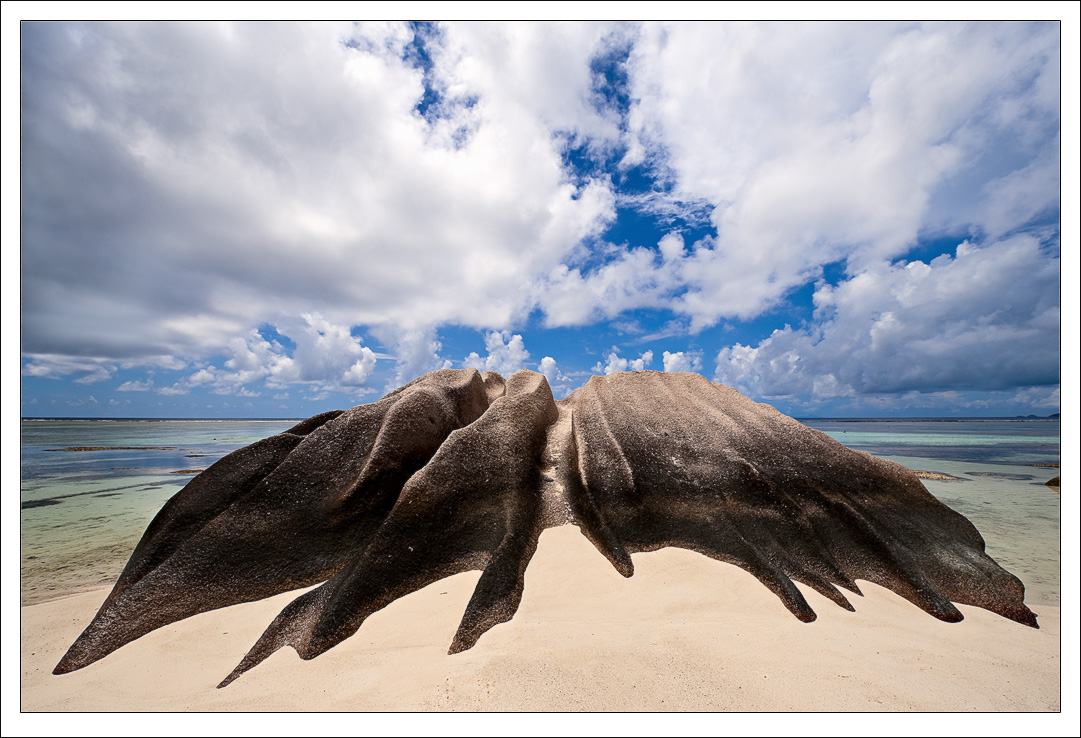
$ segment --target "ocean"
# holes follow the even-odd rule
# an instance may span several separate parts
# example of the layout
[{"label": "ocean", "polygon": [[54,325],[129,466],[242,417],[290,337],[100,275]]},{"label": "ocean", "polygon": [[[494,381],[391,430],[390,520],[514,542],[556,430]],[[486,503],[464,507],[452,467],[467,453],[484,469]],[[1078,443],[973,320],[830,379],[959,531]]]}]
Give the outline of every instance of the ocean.
[{"label": "ocean", "polygon": [[166,501],[186,485],[196,473],[233,450],[288,429],[296,420],[23,420],[21,424],[21,604],[31,604],[114,583],[152,518]]},{"label": "ocean", "polygon": [[[156,511],[199,471],[231,451],[290,428],[297,420],[159,420],[22,420],[21,429],[21,600],[26,605],[113,584]],[[1043,484],[1060,473],[1060,426],[1057,420],[973,419],[958,420],[814,419],[801,421],[848,446],[896,461],[911,469],[955,478],[947,480],[923,479],[930,493],[971,520],[986,540],[988,554],[1025,583],[1027,604],[1059,605],[1060,501],[1058,489]]]},{"label": "ocean", "polygon": [[802,420],[804,424],[822,431],[847,446],[898,462],[910,469],[957,478],[952,480],[920,479],[935,497],[969,519],[985,539],[987,554],[1025,583],[1027,604],[1059,605],[1060,557],[1060,489],[1044,484],[1060,474],[1060,424],[1059,420],[991,419],[924,419],[906,420],[862,419],[858,420]]}]

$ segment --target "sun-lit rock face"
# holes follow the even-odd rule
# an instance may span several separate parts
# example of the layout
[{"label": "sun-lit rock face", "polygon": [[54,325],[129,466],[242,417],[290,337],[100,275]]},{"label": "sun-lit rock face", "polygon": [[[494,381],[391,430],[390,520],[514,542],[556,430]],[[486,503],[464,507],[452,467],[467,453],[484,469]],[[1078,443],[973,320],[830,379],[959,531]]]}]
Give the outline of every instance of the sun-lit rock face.
[{"label": "sun-lit rock face", "polygon": [[850,611],[853,607],[838,587],[858,594],[857,578],[887,587],[943,621],[963,619],[953,602],[978,606],[1033,627],[1037,619],[1023,603],[1023,584],[984,553],[984,541],[969,521],[931,496],[913,473],[892,462],[855,451],[731,389],[690,373],[629,372],[597,377],[558,403],[542,374],[522,370],[505,381],[496,373],[443,369],[423,376],[371,404],[318,415],[284,432],[227,455],[195,478],[155,516],[105,603],[53,672],[62,674],[88,665],[151,630],[201,612],[322,583],[285,607],[222,687],[285,645],[312,659],[356,632],[367,616],[412,591],[465,570],[483,571],[449,652],[471,648],[488,629],[513,617],[523,594],[525,571],[544,527],[574,522],[625,577],[633,573],[632,553],[679,546],[744,568],[758,578],[802,621],[816,617],[794,582],[804,583]]}]

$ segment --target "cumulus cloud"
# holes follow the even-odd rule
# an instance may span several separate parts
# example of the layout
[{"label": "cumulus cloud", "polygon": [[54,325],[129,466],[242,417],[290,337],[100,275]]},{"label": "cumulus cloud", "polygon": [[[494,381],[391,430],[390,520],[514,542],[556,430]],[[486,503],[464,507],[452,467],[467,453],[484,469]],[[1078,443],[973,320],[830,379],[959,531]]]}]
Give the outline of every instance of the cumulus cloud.
[{"label": "cumulus cloud", "polygon": [[[292,344],[289,349],[277,338],[266,338],[258,329],[231,339],[221,351],[227,357],[220,368],[213,364],[203,366],[173,385],[160,387],[157,391],[164,394],[184,394],[196,387],[205,388],[216,394],[228,394],[240,396],[259,396],[260,392],[250,389],[248,385],[265,383],[266,388],[280,390],[291,384],[307,384],[313,392],[365,390],[366,384],[374,369],[378,355],[353,335],[348,327],[333,324],[317,313],[309,313],[295,318],[282,318],[274,328],[278,336]],[[122,391],[148,390],[154,387],[153,381],[130,380],[117,388]]]},{"label": "cumulus cloud", "polygon": [[1048,387],[1050,391],[1059,381],[1058,335],[1060,326],[1059,265],[1033,235],[1019,235],[983,247],[964,242],[957,247],[955,256],[943,255],[930,262],[881,263],[835,286],[820,282],[815,292],[815,317],[807,327],[778,329],[756,346],[737,344],[719,350],[715,378],[760,399],[804,397],[819,401],[841,397],[900,396],[910,392],[999,391],[1014,387]]},{"label": "cumulus cloud", "polygon": [[244,344],[237,343],[232,357],[226,363],[227,368],[243,371],[251,369],[268,372],[268,386],[274,387],[293,382],[314,382],[327,380],[347,386],[363,385],[372,372],[376,361],[376,354],[351,332],[349,327],[332,323],[317,313],[306,313],[295,319],[282,319],[276,327],[279,333],[291,339],[296,344],[291,357],[284,356],[280,344],[268,342],[253,331]]},{"label": "cumulus cloud", "polygon": [[471,352],[463,361],[463,365],[468,368],[475,368],[481,371],[495,371],[506,377],[521,369],[525,368],[525,363],[531,354],[525,349],[522,336],[518,334],[512,335],[508,332],[491,331],[485,337],[485,343],[488,353],[486,357],[482,358],[475,352]]},{"label": "cumulus cloud", "polygon": [[392,389],[424,373],[432,370],[452,367],[452,361],[445,359],[439,353],[442,349],[442,343],[438,340],[435,328],[396,330],[392,328],[373,329],[373,333],[385,343],[393,347],[396,360],[394,377],[387,382],[386,389]]},{"label": "cumulus cloud", "polygon": [[[608,355],[605,363],[599,362],[593,367],[593,372],[608,374],[620,371],[643,371],[653,363],[654,353],[651,349],[641,353],[637,359],[629,359],[620,356],[618,349],[614,347]],[[663,351],[663,370],[667,372],[685,372],[696,371],[701,368],[701,352],[675,352]]]},{"label": "cumulus cloud", "polygon": [[923,228],[974,227],[996,237],[1057,205],[1058,41],[1055,24],[681,24],[645,25],[628,61],[635,102],[631,112],[628,155],[668,174],[679,199],[712,203],[717,236],[695,245],[693,252],[650,262],[632,253],[574,285],[579,292],[610,295],[614,275],[633,269],[634,280],[701,329],[724,317],[750,318],[774,306],[790,289],[814,279],[823,264],[846,259],[855,271],[880,260],[901,256],[914,246]]},{"label": "cumulus cloud", "polygon": [[553,357],[545,356],[537,367],[537,371],[545,376],[550,386],[554,386],[557,380],[561,378],[556,361]]},{"label": "cumulus cloud", "polygon": [[607,357],[607,363],[603,365],[599,361],[593,368],[593,372],[598,373],[611,374],[615,372],[626,371],[643,371],[652,363],[653,357],[653,353],[650,349],[643,353],[636,359],[628,359],[619,356],[617,348],[613,348]]},{"label": "cumulus cloud", "polygon": [[[562,264],[548,274],[544,283],[541,303],[545,311],[547,324],[555,326],[580,325],[603,318],[612,318],[626,311],[648,306],[671,305],[673,292],[680,288],[682,261],[678,256],[661,260],[653,249],[638,246],[621,253],[602,266],[588,273],[577,267],[571,268]],[[662,240],[663,247],[667,247],[671,240]]]},{"label": "cumulus cloud", "polygon": [[664,371],[669,372],[692,372],[701,369],[701,354],[698,352],[675,352],[663,351],[663,361]]}]

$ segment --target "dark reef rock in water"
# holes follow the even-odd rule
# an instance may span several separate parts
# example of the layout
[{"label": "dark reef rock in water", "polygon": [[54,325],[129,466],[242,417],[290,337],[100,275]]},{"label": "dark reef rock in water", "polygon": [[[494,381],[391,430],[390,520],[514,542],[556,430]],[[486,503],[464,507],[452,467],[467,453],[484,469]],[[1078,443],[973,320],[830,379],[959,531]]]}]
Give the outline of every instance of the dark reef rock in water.
[{"label": "dark reef rock in water", "polygon": [[632,554],[676,545],[743,568],[758,578],[803,622],[817,617],[793,582],[804,583],[849,611],[854,609],[841,589],[860,595],[857,578],[889,588],[941,620],[962,620],[954,603],[978,606],[1036,628],[1036,616],[1023,604],[1024,586],[984,553],[984,540],[968,520],[932,497],[910,470],[852,449],[728,388],[688,373],[627,372],[597,378],[557,403],[543,375],[520,370],[507,380],[492,372],[441,370],[423,376],[371,404],[317,415],[285,432],[231,453],[194,478],[156,515],[98,614],[57,665],[57,675],[82,668],[156,628],[202,612],[319,584],[284,608],[221,687],[286,645],[312,659],[355,633],[370,613],[437,580],[468,570],[483,571],[449,651],[470,649],[489,628],[513,618],[523,594],[524,573],[544,527],[574,522],[624,577],[633,574]]}]

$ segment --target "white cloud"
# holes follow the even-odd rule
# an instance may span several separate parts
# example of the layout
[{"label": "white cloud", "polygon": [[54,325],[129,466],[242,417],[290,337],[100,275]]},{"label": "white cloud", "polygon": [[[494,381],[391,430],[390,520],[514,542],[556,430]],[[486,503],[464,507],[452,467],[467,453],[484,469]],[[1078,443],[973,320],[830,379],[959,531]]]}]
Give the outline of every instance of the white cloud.
[{"label": "white cloud", "polygon": [[675,352],[663,351],[663,361],[664,371],[669,372],[693,372],[701,369],[701,356],[700,352]]},{"label": "white cloud", "polygon": [[[637,359],[630,359],[619,356],[619,349],[614,347],[608,355],[605,363],[599,362],[593,367],[593,372],[608,374],[621,371],[643,371],[651,365],[654,357],[653,350],[648,350],[640,354]],[[697,371],[701,366],[701,356],[699,352],[675,352],[663,351],[663,371]]]},{"label": "white cloud", "polygon": [[557,363],[554,357],[544,356],[537,368],[537,371],[545,376],[550,386],[554,386],[556,382],[561,376],[558,370]]},{"label": "white cloud", "polygon": [[[248,345],[240,348],[226,365],[234,369],[245,366],[254,359],[258,371],[267,371],[273,386],[294,382],[314,382],[321,381],[352,386],[362,385],[371,374],[376,360],[376,354],[352,334],[347,326],[334,324],[317,313],[306,313],[295,319],[284,319],[275,326],[279,333],[292,339],[296,345],[292,357],[283,356],[281,347],[267,342],[254,332],[249,335]],[[250,348],[254,343],[262,354],[258,357]]]},{"label": "white cloud", "polygon": [[1022,388],[1013,393],[1006,401],[1009,404],[1024,408],[1028,407],[1043,408],[1056,411],[1062,406],[1060,386],[1053,387],[1032,387]]},{"label": "white cloud", "polygon": [[[274,327],[278,334],[295,344],[289,349],[276,339],[270,341],[254,329],[242,337],[233,338],[220,350],[226,358],[221,369],[212,364],[201,367],[174,385],[156,388],[159,393],[168,395],[185,394],[193,387],[204,387],[215,393],[242,396],[257,396],[261,393],[246,386],[265,382],[267,387],[280,390],[290,384],[307,384],[315,391],[354,391],[365,388],[373,372],[378,356],[346,327],[332,323],[317,313],[309,313],[296,318],[284,318]],[[153,381],[130,380],[117,389],[124,391],[147,390],[154,387]],[[276,400],[289,395],[285,393],[275,395]]]},{"label": "white cloud", "polygon": [[365,354],[364,358],[358,360],[342,375],[342,381],[344,385],[361,387],[366,385],[368,379],[371,375],[375,365],[375,360],[373,352],[364,347]]},{"label": "white cloud", "polygon": [[121,391],[128,392],[132,391],[137,392],[143,392],[152,390],[154,387],[154,381],[149,379],[144,381],[134,380],[125,381],[117,387],[117,391]]},{"label": "white cloud", "polygon": [[[24,323],[28,352],[96,348],[101,355],[203,355],[275,317],[318,313],[338,325],[425,332],[449,321],[468,326],[506,326],[528,314],[535,299],[533,282],[613,217],[613,197],[606,179],[572,185],[563,171],[556,129],[584,136],[616,136],[617,128],[589,105],[589,57],[605,33],[600,25],[452,26],[433,44],[434,78],[449,98],[474,101],[449,110],[451,125],[461,116],[473,131],[462,144],[448,147],[433,126],[414,110],[424,93],[422,73],[400,57],[411,31],[399,24],[344,26],[320,24],[31,24],[24,37],[24,251]],[[361,35],[356,49],[342,42]]]},{"label": "white cloud", "polygon": [[332,324],[317,313],[309,313],[295,319],[283,318],[275,328],[281,335],[291,339],[296,344],[291,353],[277,340],[269,341],[254,329],[245,336],[232,339],[224,351],[227,358],[222,369],[211,366],[199,370],[187,379],[191,386],[205,385],[213,387],[213,391],[225,394],[245,394],[244,385],[266,381],[268,387],[280,389],[290,383],[315,383],[337,388],[363,384],[375,362],[374,353],[351,334],[347,327]]},{"label": "white cloud", "polygon": [[597,109],[592,103],[590,62],[596,54],[626,42],[630,29],[599,23],[518,23],[510,24],[465,23],[444,25],[436,73],[452,94],[471,92],[480,96],[480,104],[493,119],[513,120],[526,127],[541,126],[546,131],[560,131],[588,138],[613,139],[619,136],[619,121],[609,113]]},{"label": "white cloud", "polygon": [[98,383],[110,379],[114,374],[116,370],[116,366],[98,366],[85,375],[75,379],[74,382],[77,384],[89,384]]},{"label": "white cloud", "polygon": [[396,357],[396,374],[387,384],[387,390],[392,389],[429,371],[442,368],[449,368],[453,365],[449,360],[442,358],[439,353],[442,349],[442,344],[437,338],[435,328],[402,330],[384,329],[374,329],[373,333],[385,344],[392,346]]},{"label": "white cloud", "polygon": [[1060,317],[1059,260],[1048,256],[1034,237],[1022,234],[981,248],[966,242],[958,245],[955,257],[941,256],[929,263],[878,264],[834,287],[821,282],[815,291],[816,317],[806,328],[781,328],[755,346],[736,345],[723,348],[717,355],[716,379],[757,398],[806,397],[819,401],[842,397],[901,396],[908,392],[940,392],[962,390],[998,391],[1013,387],[1052,387],[1059,382],[1058,334]]},{"label": "white cloud", "polygon": [[56,354],[23,354],[28,360],[23,364],[21,372],[23,376],[54,379],[74,374],[79,375],[74,381],[80,384],[96,383],[110,379],[116,372],[118,366],[107,359],[99,358],[70,357]]},{"label": "white cloud", "polygon": [[[1032,152],[1050,148],[1057,126],[1058,38],[1054,24],[704,24],[646,25],[629,61],[635,98],[630,136],[638,156],[670,174],[679,198],[712,202],[718,237],[685,256],[676,283],[690,289],[667,297],[670,305],[693,319],[692,329],[701,329],[724,317],[752,318],[779,301],[787,291],[814,278],[822,264],[847,258],[855,272],[880,259],[901,256],[913,245],[924,225],[944,226],[947,214],[931,207],[932,195],[949,200],[954,211],[963,206],[983,229],[998,235],[1057,201],[1056,171],[1045,163],[1028,170]],[[1027,190],[1008,210],[995,205],[1012,183]],[[973,171],[1002,181],[984,192],[965,177]],[[644,267],[660,277],[673,270],[667,263]]]},{"label": "white cloud", "polygon": [[463,360],[463,365],[468,368],[475,368],[481,371],[495,371],[506,377],[523,368],[530,355],[525,348],[522,335],[505,332],[492,331],[485,335],[485,343],[488,354],[483,358],[473,351]]},{"label": "white cloud", "polygon": [[671,302],[671,293],[680,286],[680,269],[682,261],[677,257],[659,264],[655,251],[647,248],[637,247],[624,252],[606,264],[585,276],[580,269],[560,265],[551,271],[543,288],[541,303],[546,313],[547,324],[555,326],[579,325],[603,318],[612,318],[625,311],[647,306],[663,305]]},{"label": "white cloud", "polygon": [[653,353],[650,349],[643,353],[636,359],[630,359],[619,357],[617,348],[615,348],[607,355],[607,362],[603,367],[600,361],[593,368],[593,372],[598,373],[602,372],[606,375],[621,371],[642,371],[652,363],[653,357]]},{"label": "white cloud", "polygon": [[1051,154],[1057,153],[1058,145],[1052,151],[1022,168],[1015,170],[984,185],[981,192],[985,195],[983,203],[984,211],[979,221],[986,230],[989,237],[999,237],[1021,224],[1058,206],[1060,193],[1059,158]]}]

